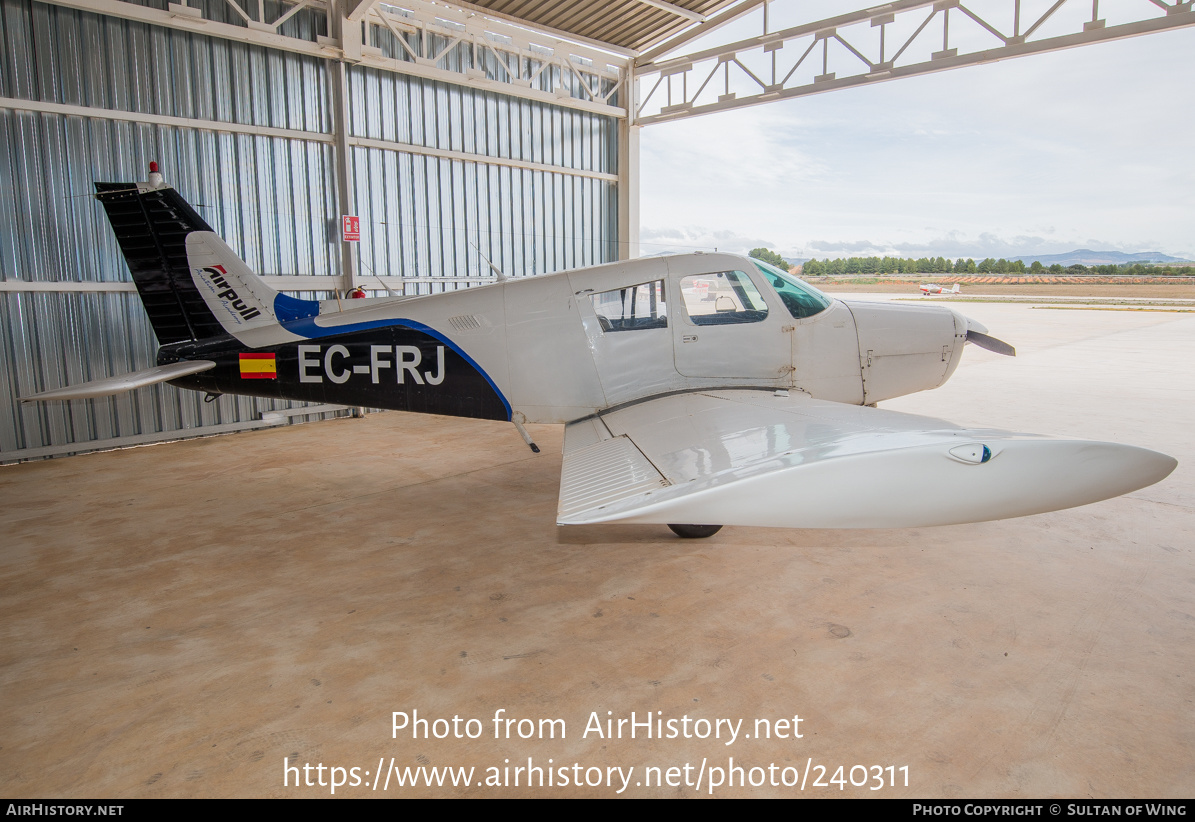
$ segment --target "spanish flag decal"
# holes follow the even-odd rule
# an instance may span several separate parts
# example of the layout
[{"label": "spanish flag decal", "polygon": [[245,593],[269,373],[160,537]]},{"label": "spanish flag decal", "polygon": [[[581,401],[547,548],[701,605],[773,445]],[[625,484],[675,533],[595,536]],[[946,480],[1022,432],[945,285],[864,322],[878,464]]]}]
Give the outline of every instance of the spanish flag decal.
[{"label": "spanish flag decal", "polygon": [[275,353],[239,353],[240,375],[242,379],[277,379]]}]

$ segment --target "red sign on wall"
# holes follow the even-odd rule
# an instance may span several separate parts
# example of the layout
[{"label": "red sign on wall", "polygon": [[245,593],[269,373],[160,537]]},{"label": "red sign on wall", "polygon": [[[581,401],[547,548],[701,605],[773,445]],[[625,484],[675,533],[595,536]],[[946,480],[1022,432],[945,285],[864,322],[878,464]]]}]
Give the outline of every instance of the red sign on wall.
[{"label": "red sign on wall", "polygon": [[360,242],[360,222],[358,216],[343,215],[342,218],[342,225],[343,241],[348,242]]}]

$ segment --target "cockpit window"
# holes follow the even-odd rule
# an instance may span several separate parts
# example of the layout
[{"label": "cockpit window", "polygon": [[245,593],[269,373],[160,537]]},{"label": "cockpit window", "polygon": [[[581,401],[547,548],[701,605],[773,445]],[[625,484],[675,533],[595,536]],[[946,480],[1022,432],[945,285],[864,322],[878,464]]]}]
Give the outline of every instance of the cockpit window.
[{"label": "cockpit window", "polygon": [[664,282],[661,280],[592,295],[591,299],[595,313],[603,331],[625,331],[667,327],[667,312],[664,297]]},{"label": "cockpit window", "polygon": [[774,266],[758,260],[752,260],[755,264],[768,278],[786,307],[794,318],[808,318],[820,313],[831,306],[832,301],[819,291],[801,280]]},{"label": "cockpit window", "polygon": [[710,325],[757,322],[766,318],[768,311],[767,306],[759,292],[748,276],[742,271],[727,271],[683,277],[680,282],[681,292],[690,321],[695,325]]}]

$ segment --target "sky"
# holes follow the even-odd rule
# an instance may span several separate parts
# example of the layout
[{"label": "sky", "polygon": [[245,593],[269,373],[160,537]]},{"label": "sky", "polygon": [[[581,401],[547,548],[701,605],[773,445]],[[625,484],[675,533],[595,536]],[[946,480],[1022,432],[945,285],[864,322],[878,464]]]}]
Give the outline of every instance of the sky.
[{"label": "sky", "polygon": [[[644,127],[641,132],[641,254],[702,249],[742,252],[763,245],[791,258],[886,255],[984,258],[1059,253],[1080,248],[1159,253],[1195,260],[1195,29],[1185,29],[977,66]],[[730,35],[724,41],[758,33],[758,23]]]}]

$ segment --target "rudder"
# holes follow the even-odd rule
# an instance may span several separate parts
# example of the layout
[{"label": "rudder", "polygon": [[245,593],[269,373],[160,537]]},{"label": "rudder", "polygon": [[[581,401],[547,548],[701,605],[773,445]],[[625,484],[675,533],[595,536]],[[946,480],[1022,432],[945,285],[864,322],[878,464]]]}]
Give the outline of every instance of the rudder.
[{"label": "rudder", "polygon": [[224,329],[209,308],[192,279],[186,244],[187,236],[195,231],[212,232],[211,228],[174,189],[169,187],[151,188],[133,183],[97,183],[96,195],[104,207],[160,345],[207,338],[225,334]]}]

